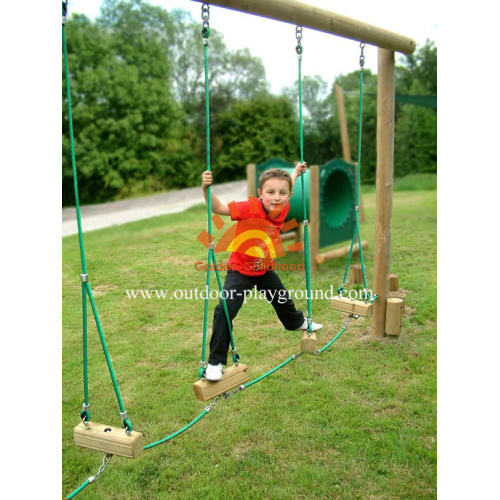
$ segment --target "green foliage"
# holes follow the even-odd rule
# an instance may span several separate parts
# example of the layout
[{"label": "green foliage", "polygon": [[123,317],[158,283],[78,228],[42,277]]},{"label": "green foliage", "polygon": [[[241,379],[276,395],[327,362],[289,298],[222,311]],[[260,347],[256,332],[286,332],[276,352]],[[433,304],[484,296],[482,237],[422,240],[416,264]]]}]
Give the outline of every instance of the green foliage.
[{"label": "green foliage", "polygon": [[[73,119],[80,200],[83,204],[105,201],[198,184],[201,172],[206,168],[204,51],[201,41],[201,23],[179,8],[168,12],[143,0],[104,0],[97,22],[91,22],[84,16],[76,15],[66,25],[72,98]],[[208,50],[209,61],[211,161],[220,182],[243,178],[246,164],[278,156],[291,160],[299,159],[298,86],[297,81],[278,97],[270,94],[263,63],[247,50],[229,51],[220,32],[211,28]],[[302,84],[303,105],[304,159],[310,164],[323,164],[333,158],[343,157],[337,107],[333,85],[330,91],[322,77],[305,75]],[[397,102],[395,134],[395,176],[437,171],[437,116],[435,111]],[[437,92],[437,49],[431,41],[403,60],[396,68],[396,93],[408,95],[426,95]],[[376,169],[376,100],[377,76],[365,69],[363,95],[363,128],[361,162],[361,179],[364,184],[374,182]],[[359,70],[337,78],[336,83],[343,86],[352,161],[357,161],[359,121]],[[65,77],[63,73],[63,93],[62,184],[64,205],[74,204],[74,200]]]},{"label": "green foliage", "polygon": [[[80,196],[82,203],[96,202],[129,195],[141,183],[145,188],[163,189],[187,185],[181,174],[193,168],[195,161],[191,146],[190,131],[182,109],[175,101],[168,84],[170,78],[168,61],[160,43],[152,30],[136,19],[136,11],[128,4],[119,3],[125,8],[114,10],[113,25],[108,24],[108,19],[103,17],[99,23],[91,24],[84,16],[77,16],[66,26],[71,35],[68,39],[68,56],[71,75],[72,104],[76,154],[80,184]],[[69,141],[67,101],[63,110],[63,203],[68,204],[73,202]]]},{"label": "green foliage", "polygon": [[299,159],[299,153],[297,149],[298,141],[298,122],[292,105],[286,97],[279,97],[268,95],[245,101],[236,101],[230,110],[220,114],[217,123],[217,136],[222,139],[216,155],[215,169],[220,179],[230,179],[243,178],[246,173],[245,165],[249,163],[261,163],[272,157]]}]

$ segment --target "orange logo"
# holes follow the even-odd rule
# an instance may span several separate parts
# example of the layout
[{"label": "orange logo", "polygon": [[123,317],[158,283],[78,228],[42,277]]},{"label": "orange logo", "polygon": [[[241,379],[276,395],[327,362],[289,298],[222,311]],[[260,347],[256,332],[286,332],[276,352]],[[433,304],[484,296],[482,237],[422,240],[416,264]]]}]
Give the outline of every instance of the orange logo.
[{"label": "orange logo", "polygon": [[[244,219],[231,226],[223,235],[214,248],[214,252],[235,252],[254,257],[258,263],[267,266],[271,264],[274,259],[285,255],[285,251],[280,231],[271,221],[257,217]],[[215,238],[204,229],[197,238],[207,249]],[[282,225],[281,233],[285,233],[297,227],[298,223],[295,218]],[[249,199],[251,213],[258,214],[258,206],[260,202],[255,196]],[[226,224],[216,213],[211,219],[219,231]],[[276,218],[285,207],[280,203],[269,215],[272,219]],[[299,242],[288,246],[288,251],[303,251],[303,244]],[[237,210],[236,203],[232,210]]]}]

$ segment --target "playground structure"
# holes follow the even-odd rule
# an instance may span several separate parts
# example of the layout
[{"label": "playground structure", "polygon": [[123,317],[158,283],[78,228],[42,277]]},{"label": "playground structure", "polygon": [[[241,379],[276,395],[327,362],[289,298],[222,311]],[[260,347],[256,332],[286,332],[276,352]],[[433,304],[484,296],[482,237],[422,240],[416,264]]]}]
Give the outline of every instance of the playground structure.
[{"label": "playground structure", "polygon": [[[356,176],[355,165],[347,162],[342,159],[334,159],[321,166],[313,165],[304,175],[306,206],[309,217],[309,225],[311,260],[311,271],[316,271],[319,265],[329,260],[349,255],[350,245],[320,254],[320,249],[336,243],[351,240],[355,227],[355,192]],[[276,157],[258,165],[251,164],[247,165],[247,190],[249,198],[257,195],[258,179],[265,170],[272,168],[280,168],[292,174],[294,165]],[[287,219],[295,219],[298,224],[297,228],[292,232],[285,233],[281,239],[285,241],[293,237],[297,243],[302,241],[303,229],[303,219],[300,190],[296,189],[290,199],[290,211]],[[353,253],[359,253],[359,244],[353,246]],[[362,248],[367,249],[367,241],[362,241]]]},{"label": "playground structure", "polygon": [[[371,336],[378,338],[384,337],[386,330],[386,310],[390,309],[389,328],[391,334],[397,334],[402,300],[398,298],[388,303],[390,280],[395,287],[396,277],[390,278],[390,260],[391,238],[395,92],[394,81],[395,51],[411,54],[415,49],[415,42],[410,39],[295,0],[214,0],[211,4],[298,25],[374,45],[379,46],[377,142],[376,207],[375,225],[374,272],[373,288],[377,291],[378,300],[366,306],[366,311],[347,311],[366,316],[372,315]],[[119,404],[125,430],[90,422],[87,379],[85,374],[85,402],[82,406],[81,416],[83,421],[75,430],[75,442],[82,446],[105,451],[109,457],[115,454],[135,459],[143,451],[172,439],[192,426],[212,409],[218,398],[190,423],[172,435],[143,447],[142,435],[134,430],[121,398],[89,282],[84,253],[79,207],[71,119],[70,122],[72,162],[75,179],[75,190],[82,263],[81,275],[84,325],[84,366],[87,362],[86,339],[87,296],[90,301],[100,338]],[[313,167],[310,171],[310,200],[320,200],[320,167]],[[301,353],[286,360],[273,370],[230,393],[228,397],[242,389],[248,388],[298,357]],[[64,29],[65,15],[63,1],[63,46],[65,55],[69,113],[71,117],[71,105]],[[330,210],[326,203],[322,208],[319,203],[310,203],[310,218],[319,220],[321,210]],[[320,354],[330,347],[345,330],[350,320],[350,316],[343,328],[329,343],[314,354]],[[72,498],[97,478],[92,477],[66,498]],[[350,227],[350,210],[346,209],[347,213],[339,225]],[[348,171],[343,166],[335,170],[346,170],[347,184],[351,183]],[[312,251],[319,250],[320,242],[318,237],[317,248]],[[101,473],[107,463],[103,462]],[[335,168],[330,165],[329,169],[333,172]]]},{"label": "playground structure", "polygon": [[386,311],[389,293],[393,184],[394,154],[395,84],[395,52],[400,52],[408,55],[414,52],[416,46],[415,41],[407,37],[296,0],[215,0],[210,4],[293,24],[372,45],[378,46],[377,129],[376,201],[373,283],[373,289],[377,291],[378,299],[373,305],[371,325],[371,335],[376,338],[385,338]]}]

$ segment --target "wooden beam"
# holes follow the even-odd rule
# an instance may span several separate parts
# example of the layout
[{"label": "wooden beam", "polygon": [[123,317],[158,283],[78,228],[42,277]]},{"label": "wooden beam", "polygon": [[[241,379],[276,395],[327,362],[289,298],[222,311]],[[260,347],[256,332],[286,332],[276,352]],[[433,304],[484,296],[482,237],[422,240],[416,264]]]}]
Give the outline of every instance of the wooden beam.
[{"label": "wooden beam", "polygon": [[379,48],[378,71],[377,107],[377,153],[376,196],[375,235],[373,292],[379,295],[374,304],[371,333],[373,337],[381,338],[385,337],[385,329],[386,307],[389,289],[392,212],[393,186],[394,134],[395,110],[395,53]]},{"label": "wooden beam", "polygon": [[[335,249],[321,254],[317,253],[315,261],[319,264],[321,264],[328,261],[348,255],[350,249],[350,245],[348,245],[337,249]],[[353,245],[352,255],[359,253],[359,244],[357,243]],[[362,241],[362,249],[367,249],[368,245],[367,241]]]},{"label": "wooden beam", "polygon": [[[377,46],[384,49],[409,54],[413,53],[416,47],[415,41],[409,38],[369,24],[297,0],[211,0],[208,4],[246,13],[298,25],[318,31]],[[192,0],[202,4],[204,0]]]}]

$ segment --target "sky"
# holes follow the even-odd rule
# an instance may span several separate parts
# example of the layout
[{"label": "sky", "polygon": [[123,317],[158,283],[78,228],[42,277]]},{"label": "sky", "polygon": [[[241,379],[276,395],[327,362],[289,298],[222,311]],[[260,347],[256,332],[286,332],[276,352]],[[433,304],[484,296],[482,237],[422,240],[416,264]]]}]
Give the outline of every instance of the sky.
[{"label": "sky", "polygon": [[[215,6],[210,6],[210,26],[223,34],[226,45],[231,51],[248,47],[252,55],[261,58],[265,66],[267,79],[271,86],[271,92],[278,93],[283,87],[293,85],[297,78],[298,71],[297,67],[295,25],[246,14]],[[337,0],[308,0],[309,3],[332,11],[414,39],[418,46],[423,45],[428,38],[437,42],[437,1],[423,0],[417,3],[400,0],[384,0],[378,3],[371,0],[359,0],[349,3]],[[320,75],[330,86],[337,75],[349,73],[358,69],[360,50],[358,42],[304,28],[302,42],[303,47],[302,72],[303,76],[311,76]],[[160,6],[168,11],[176,8],[180,8],[191,13],[193,20],[201,22],[201,4],[188,0],[150,0],[150,4]],[[82,13],[93,19],[99,15],[101,0],[69,0],[69,12]],[[367,45],[364,52],[366,58],[365,67],[377,73],[377,48]],[[396,54],[397,60],[404,55]]]}]

